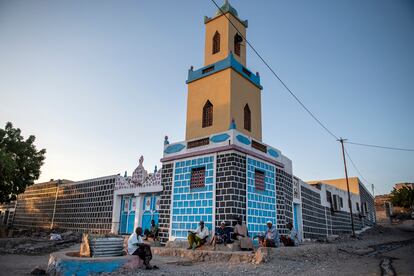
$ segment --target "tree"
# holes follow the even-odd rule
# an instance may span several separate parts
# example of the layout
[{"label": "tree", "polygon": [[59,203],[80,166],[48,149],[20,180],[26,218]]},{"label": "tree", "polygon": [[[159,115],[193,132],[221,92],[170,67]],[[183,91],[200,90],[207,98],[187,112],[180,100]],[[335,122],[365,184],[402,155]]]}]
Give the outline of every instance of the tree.
[{"label": "tree", "polygon": [[391,201],[394,206],[402,207],[407,208],[411,208],[414,204],[414,190],[410,187],[406,186],[398,190],[394,188],[394,189],[391,193]]},{"label": "tree", "polygon": [[34,144],[35,136],[31,135],[25,140],[21,135],[21,130],[18,128],[13,128],[12,123],[7,122],[4,130],[0,128],[0,203],[8,202],[15,199],[17,195],[24,192],[26,187],[33,184],[35,180],[39,178],[40,173],[40,169],[45,158],[46,149],[37,150]]}]

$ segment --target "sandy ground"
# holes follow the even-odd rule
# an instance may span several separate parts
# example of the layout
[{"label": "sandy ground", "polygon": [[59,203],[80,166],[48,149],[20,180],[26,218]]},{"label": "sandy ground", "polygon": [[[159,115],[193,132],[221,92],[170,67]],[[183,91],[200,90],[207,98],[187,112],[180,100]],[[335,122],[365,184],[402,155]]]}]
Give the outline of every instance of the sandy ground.
[{"label": "sandy ground", "polygon": [[[282,258],[272,258],[266,263],[258,265],[250,264],[232,264],[216,262],[209,262],[195,263],[176,257],[165,257],[155,256],[151,263],[156,265],[161,269],[149,271],[142,270],[132,271],[123,271],[114,275],[238,275],[242,274],[255,275],[275,275],[279,274],[290,275],[382,275],[380,265],[382,260],[389,258],[397,275],[414,275],[414,221],[407,221],[403,224],[388,226],[364,233],[357,239],[342,239],[322,246],[333,246],[338,253],[325,255],[319,251],[321,245],[317,243],[302,245],[308,248],[305,254],[293,255]],[[49,254],[38,256],[12,255],[0,255],[0,275],[28,275],[33,268],[40,265],[45,268],[48,262]],[[76,251],[79,246],[75,246],[63,251]],[[279,250],[291,250],[288,248],[280,248]]]}]

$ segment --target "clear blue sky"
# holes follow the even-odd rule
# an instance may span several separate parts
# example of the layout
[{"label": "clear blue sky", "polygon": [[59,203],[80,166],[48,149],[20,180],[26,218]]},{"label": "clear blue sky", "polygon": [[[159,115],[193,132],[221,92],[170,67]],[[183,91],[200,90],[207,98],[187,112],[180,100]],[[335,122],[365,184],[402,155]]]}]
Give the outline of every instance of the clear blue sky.
[{"label": "clear blue sky", "polygon": [[[162,156],[164,134],[169,136],[171,141],[182,141],[185,135],[186,85],[187,70],[192,64],[197,68],[203,64],[204,30],[203,15],[212,16],[217,10],[209,0],[151,1],[12,1],[0,0],[0,123],[3,128],[7,120],[22,129],[24,136],[36,134],[38,148],[47,148],[47,156],[39,181],[60,178],[78,180],[131,171],[137,166],[139,155],[144,154],[146,168],[152,170]],[[344,1],[262,1],[232,0],[241,18],[249,20],[248,38],[303,101],[336,135],[358,142],[414,148],[414,1],[360,0]],[[339,144],[321,129],[294,101],[254,54],[248,49],[248,67],[253,71],[260,71],[263,88],[263,141],[279,149],[293,161],[294,174],[305,180],[336,178],[344,176]],[[377,187],[377,193],[387,193],[395,182],[414,181],[414,152],[400,152],[349,146],[348,151],[364,176]],[[350,175],[357,175],[350,164]]]}]

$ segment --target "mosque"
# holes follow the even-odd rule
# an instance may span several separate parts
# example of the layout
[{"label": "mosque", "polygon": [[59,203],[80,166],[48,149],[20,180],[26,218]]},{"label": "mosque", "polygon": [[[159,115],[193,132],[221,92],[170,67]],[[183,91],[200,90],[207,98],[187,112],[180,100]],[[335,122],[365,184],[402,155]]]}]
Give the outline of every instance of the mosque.
[{"label": "mosque", "polygon": [[[204,67],[197,69],[190,67],[186,84],[188,88],[187,101],[186,132],[184,141],[174,142],[165,137],[161,169],[149,174],[143,167],[143,157],[139,161],[139,165],[131,177],[118,175],[77,182],[65,181],[54,181],[34,185],[28,188],[25,193],[19,196],[13,212],[14,227],[59,227],[77,231],[128,234],[137,226],[148,227],[152,218],[159,225],[161,242],[187,239],[187,230],[195,228],[201,219],[211,231],[223,221],[233,226],[238,216],[242,215],[252,237],[265,230],[267,221],[272,221],[281,234],[286,234],[286,222],[292,222],[302,238],[316,238],[332,234],[349,233],[351,229],[349,209],[353,210],[356,230],[375,224],[375,213],[373,197],[358,178],[350,178],[351,194],[350,207],[343,179],[317,181],[305,183],[293,174],[292,161],[277,148],[264,142],[262,135],[261,95],[263,90],[259,75],[248,68],[246,57],[246,42],[248,21],[241,18],[235,8],[227,0],[213,17],[204,17],[205,32]],[[31,215],[33,205],[37,205],[37,216]],[[84,206],[76,213],[72,213],[75,205]],[[45,187],[50,190],[46,193],[42,192]]]}]

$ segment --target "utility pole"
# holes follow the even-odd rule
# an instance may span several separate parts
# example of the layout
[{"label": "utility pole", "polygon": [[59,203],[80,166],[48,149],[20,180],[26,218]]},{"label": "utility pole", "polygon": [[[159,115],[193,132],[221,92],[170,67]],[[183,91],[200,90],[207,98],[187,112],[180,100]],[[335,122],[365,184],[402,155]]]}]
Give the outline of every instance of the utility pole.
[{"label": "utility pole", "polygon": [[344,145],[344,141],[346,141],[346,139],[341,138],[338,140],[341,144],[342,148],[342,152],[344,165],[346,179],[348,198],[348,202],[350,210],[351,223],[352,229],[352,237],[355,237],[355,233],[353,216],[352,205],[350,193],[348,176],[346,163]]}]

